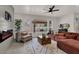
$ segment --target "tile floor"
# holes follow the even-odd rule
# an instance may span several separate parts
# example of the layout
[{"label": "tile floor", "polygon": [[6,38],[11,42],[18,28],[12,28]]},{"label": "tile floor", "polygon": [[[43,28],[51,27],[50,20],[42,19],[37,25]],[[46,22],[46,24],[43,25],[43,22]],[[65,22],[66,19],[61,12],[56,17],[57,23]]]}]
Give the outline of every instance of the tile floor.
[{"label": "tile floor", "polygon": [[6,50],[4,51],[0,51],[1,54],[65,54],[65,52],[61,51],[63,50],[58,49],[56,45],[57,43],[56,42],[52,40],[52,43],[47,45],[41,46],[43,45],[40,45],[37,38],[33,38],[32,40],[27,42],[23,44],[24,43],[18,43],[14,41],[12,45]]}]

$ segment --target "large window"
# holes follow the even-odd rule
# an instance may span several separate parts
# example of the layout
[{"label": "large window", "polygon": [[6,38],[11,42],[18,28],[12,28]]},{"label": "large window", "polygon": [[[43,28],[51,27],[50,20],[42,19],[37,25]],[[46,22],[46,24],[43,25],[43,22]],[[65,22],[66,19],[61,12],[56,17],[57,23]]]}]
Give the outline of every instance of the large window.
[{"label": "large window", "polygon": [[33,31],[36,33],[47,33],[48,29],[47,21],[34,21],[33,24],[34,26]]}]

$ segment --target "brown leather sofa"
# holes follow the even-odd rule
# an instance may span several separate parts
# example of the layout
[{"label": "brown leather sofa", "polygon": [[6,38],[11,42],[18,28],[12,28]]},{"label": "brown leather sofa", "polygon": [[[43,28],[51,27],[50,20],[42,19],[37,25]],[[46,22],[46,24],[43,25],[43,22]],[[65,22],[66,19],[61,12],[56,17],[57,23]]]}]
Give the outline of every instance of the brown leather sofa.
[{"label": "brown leather sofa", "polygon": [[2,33],[0,33],[0,43],[4,41],[13,35],[13,30],[9,30],[5,31],[2,31]]},{"label": "brown leather sofa", "polygon": [[56,34],[54,38],[56,39],[54,40],[58,42],[57,43],[58,48],[59,48],[65,52],[71,54],[79,54],[79,33],[75,33],[67,32],[62,32],[64,33],[60,33]]}]

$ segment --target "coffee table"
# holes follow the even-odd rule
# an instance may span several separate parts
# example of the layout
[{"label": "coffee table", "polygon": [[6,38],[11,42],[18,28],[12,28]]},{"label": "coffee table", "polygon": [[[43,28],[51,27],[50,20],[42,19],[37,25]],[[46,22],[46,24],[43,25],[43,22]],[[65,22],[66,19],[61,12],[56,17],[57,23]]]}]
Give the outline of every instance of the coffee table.
[{"label": "coffee table", "polygon": [[36,38],[38,38],[38,42],[42,45],[51,44],[51,38],[48,36],[47,35],[44,37],[41,35]]}]

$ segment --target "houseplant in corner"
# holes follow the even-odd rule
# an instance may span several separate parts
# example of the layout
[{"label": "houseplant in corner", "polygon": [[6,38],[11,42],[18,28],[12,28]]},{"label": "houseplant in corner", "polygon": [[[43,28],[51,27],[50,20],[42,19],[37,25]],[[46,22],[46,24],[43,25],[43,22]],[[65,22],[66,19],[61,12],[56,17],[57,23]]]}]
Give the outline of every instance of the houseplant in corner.
[{"label": "houseplant in corner", "polygon": [[20,39],[20,34],[21,22],[22,22],[21,19],[15,19],[15,23],[16,33],[16,40],[17,42],[20,41],[21,37]]}]

